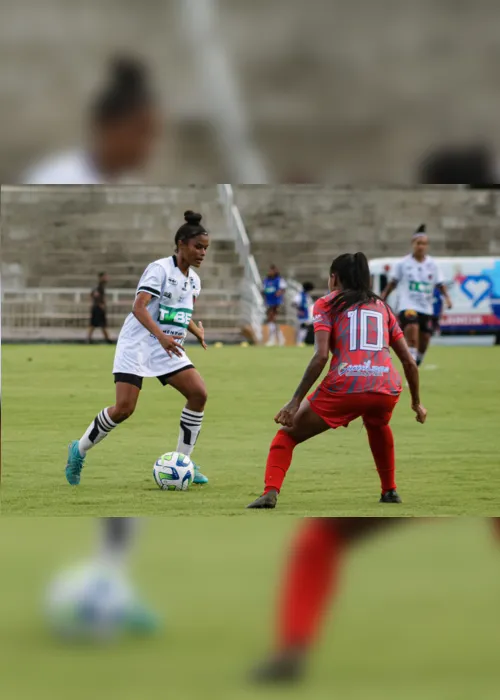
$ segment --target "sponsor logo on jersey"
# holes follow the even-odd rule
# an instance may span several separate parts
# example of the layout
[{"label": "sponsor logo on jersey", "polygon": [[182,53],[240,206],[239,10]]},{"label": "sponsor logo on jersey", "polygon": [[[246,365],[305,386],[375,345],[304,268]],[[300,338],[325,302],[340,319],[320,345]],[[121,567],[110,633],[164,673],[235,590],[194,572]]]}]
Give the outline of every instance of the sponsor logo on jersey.
[{"label": "sponsor logo on jersey", "polygon": [[323,320],[323,318],[321,314],[316,314],[313,318],[313,323],[318,323]]},{"label": "sponsor logo on jersey", "polygon": [[187,328],[191,319],[194,310],[183,308],[181,309],[169,307],[160,303],[158,321],[162,325],[169,325]]},{"label": "sponsor logo on jersey", "polygon": [[341,376],[362,376],[366,377],[370,376],[379,377],[389,373],[389,367],[384,366],[372,365],[370,360],[357,365],[354,365],[344,362],[338,366],[338,374]]},{"label": "sponsor logo on jersey", "polygon": [[164,295],[164,297],[168,299],[172,299],[172,293],[170,292],[165,292]]},{"label": "sponsor logo on jersey", "polygon": [[166,330],[162,330],[162,331],[165,335],[172,336],[176,342],[177,342],[182,345],[184,344],[185,340],[185,336],[180,336],[178,335],[179,331],[172,329],[164,329]]},{"label": "sponsor logo on jersey", "polygon": [[433,291],[433,285],[428,282],[420,282],[411,280],[409,286],[409,291],[414,292],[426,294],[431,294]]},{"label": "sponsor logo on jersey", "polygon": [[[170,329],[164,329],[166,330],[162,330],[162,333],[166,335],[171,336],[173,337],[175,341],[181,345],[183,345],[185,341],[185,336],[180,336],[178,335],[179,331],[178,330]],[[151,333],[150,337],[156,339],[154,340],[158,340],[155,335]]]},{"label": "sponsor logo on jersey", "polygon": [[168,283],[174,286],[176,286],[178,283],[176,279],[172,278],[168,278]]}]

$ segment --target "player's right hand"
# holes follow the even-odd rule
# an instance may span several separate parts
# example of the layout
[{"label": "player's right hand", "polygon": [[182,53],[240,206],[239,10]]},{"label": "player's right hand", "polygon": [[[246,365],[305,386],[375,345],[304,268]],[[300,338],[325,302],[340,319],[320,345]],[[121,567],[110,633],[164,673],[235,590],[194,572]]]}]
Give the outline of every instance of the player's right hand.
[{"label": "player's right hand", "polygon": [[416,421],[422,424],[426,422],[425,421],[427,417],[427,410],[423,405],[419,404],[414,404],[412,405],[412,409],[416,414]]},{"label": "player's right hand", "polygon": [[280,424],[286,427],[293,427],[294,419],[296,414],[300,407],[300,402],[293,399],[285,405],[277,414],[274,419],[275,423]]},{"label": "player's right hand", "polygon": [[182,357],[184,350],[182,345],[178,341],[177,343],[177,338],[163,334],[159,339],[160,343],[170,357],[172,357],[172,353],[177,356]]}]

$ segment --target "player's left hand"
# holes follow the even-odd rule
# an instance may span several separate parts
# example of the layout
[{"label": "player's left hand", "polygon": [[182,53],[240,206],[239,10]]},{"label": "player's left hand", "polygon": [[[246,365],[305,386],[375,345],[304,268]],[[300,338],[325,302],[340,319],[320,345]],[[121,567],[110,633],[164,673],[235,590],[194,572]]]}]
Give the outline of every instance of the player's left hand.
[{"label": "player's left hand", "polygon": [[300,403],[295,399],[293,399],[285,405],[278,413],[273,420],[278,424],[280,424],[286,427],[293,427],[294,420],[295,416],[298,411],[300,407]]},{"label": "player's left hand", "polygon": [[197,329],[197,337],[200,344],[205,350],[207,350],[207,346],[204,339],[204,328],[202,323],[201,320],[198,324],[194,323]]},{"label": "player's left hand", "polygon": [[447,309],[449,310],[453,308],[453,305],[451,299],[448,299],[446,305]]}]

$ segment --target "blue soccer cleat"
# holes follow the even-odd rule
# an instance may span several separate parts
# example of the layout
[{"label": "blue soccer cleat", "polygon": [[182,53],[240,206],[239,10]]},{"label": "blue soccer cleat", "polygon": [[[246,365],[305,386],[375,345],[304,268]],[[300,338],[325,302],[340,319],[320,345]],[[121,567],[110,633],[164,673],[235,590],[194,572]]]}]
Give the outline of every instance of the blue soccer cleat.
[{"label": "blue soccer cleat", "polygon": [[126,612],[124,618],[124,625],[126,630],[130,633],[140,635],[148,635],[156,633],[161,626],[158,616],[148,607],[139,601],[134,601],[130,606]]},{"label": "blue soccer cleat", "polygon": [[194,475],[193,483],[201,485],[209,483],[208,482],[208,478],[200,472],[199,468],[193,461],[194,470],[195,474]]},{"label": "blue soccer cleat", "polygon": [[77,485],[80,483],[81,471],[84,465],[84,457],[81,456],[79,449],[79,441],[75,440],[69,444],[68,453],[68,459],[65,471],[67,480],[70,485]]}]

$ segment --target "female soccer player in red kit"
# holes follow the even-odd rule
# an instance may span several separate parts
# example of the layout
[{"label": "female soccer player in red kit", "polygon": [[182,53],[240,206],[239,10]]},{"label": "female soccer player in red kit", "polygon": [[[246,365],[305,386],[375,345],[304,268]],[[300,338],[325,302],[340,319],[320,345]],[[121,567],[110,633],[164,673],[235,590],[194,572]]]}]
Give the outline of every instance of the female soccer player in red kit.
[{"label": "female soccer player in red kit", "polygon": [[[337,598],[339,593],[339,582],[349,554],[356,545],[384,529],[423,521],[415,518],[308,518],[302,519],[293,541],[281,580],[277,612],[276,650],[252,672],[252,680],[261,683],[274,683],[298,680],[303,674],[310,654],[316,642],[326,615],[329,604]],[[490,522],[493,527],[496,539],[500,542],[500,518],[490,518]]]},{"label": "female soccer player in red kit", "polygon": [[[394,441],[389,422],[402,389],[400,377],[392,363],[389,347],[392,347],[402,363],[411,394],[411,406],[418,422],[425,423],[427,411],[420,403],[418,369],[392,311],[380,298],[371,291],[369,266],[365,255],[359,252],[355,254],[342,254],[334,260],[330,269],[329,287],[330,293],[316,302],[314,309],[315,353],[292,399],[280,411],[275,418],[275,422],[284,426],[276,435],[271,445],[265,472],[265,489],[263,495],[250,504],[249,508],[274,508],[286,474],[290,466],[296,445],[328,430],[347,425],[358,417],[362,417],[381,483],[382,493],[380,502],[400,504],[401,500],[396,490]],[[331,352],[333,356],[328,374],[315,391],[305,399],[306,395],[321,374]]]}]

